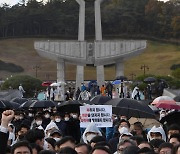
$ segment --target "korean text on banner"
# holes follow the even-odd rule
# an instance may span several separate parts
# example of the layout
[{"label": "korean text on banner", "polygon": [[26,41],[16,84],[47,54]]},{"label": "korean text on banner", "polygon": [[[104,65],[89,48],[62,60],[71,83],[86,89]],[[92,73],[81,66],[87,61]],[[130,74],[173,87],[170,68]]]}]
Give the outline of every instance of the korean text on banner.
[{"label": "korean text on banner", "polygon": [[97,127],[112,127],[112,105],[87,105],[85,106],[80,106],[80,127],[86,127],[92,122],[94,122]]}]

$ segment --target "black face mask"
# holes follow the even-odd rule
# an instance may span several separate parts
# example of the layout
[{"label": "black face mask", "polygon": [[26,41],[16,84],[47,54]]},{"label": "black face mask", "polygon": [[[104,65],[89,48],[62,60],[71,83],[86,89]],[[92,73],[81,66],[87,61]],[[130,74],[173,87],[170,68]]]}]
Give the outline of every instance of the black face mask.
[{"label": "black face mask", "polygon": [[133,136],[137,135],[135,131],[131,131],[131,134],[133,134]]},{"label": "black face mask", "polygon": [[21,135],[19,135],[19,140],[23,140],[25,137],[25,135],[23,134]]}]

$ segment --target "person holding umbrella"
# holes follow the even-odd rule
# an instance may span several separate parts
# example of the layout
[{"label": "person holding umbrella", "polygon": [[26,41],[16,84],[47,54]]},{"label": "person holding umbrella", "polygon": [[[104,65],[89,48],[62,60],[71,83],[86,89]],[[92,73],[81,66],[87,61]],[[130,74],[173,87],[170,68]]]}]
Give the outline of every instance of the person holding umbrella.
[{"label": "person holding umbrella", "polygon": [[140,95],[139,89],[137,85],[133,90],[131,98],[133,99],[140,100],[141,100]]},{"label": "person holding umbrella", "polygon": [[109,81],[106,87],[107,93],[109,94],[106,94],[110,97],[111,97],[112,100],[112,94],[113,88],[113,84]]},{"label": "person holding umbrella", "polygon": [[147,97],[150,101],[152,98],[152,88],[150,83],[148,84],[146,90],[147,88]]},{"label": "person holding umbrella", "polygon": [[53,87],[51,87],[50,92],[50,100],[54,101],[55,97],[55,88]]}]

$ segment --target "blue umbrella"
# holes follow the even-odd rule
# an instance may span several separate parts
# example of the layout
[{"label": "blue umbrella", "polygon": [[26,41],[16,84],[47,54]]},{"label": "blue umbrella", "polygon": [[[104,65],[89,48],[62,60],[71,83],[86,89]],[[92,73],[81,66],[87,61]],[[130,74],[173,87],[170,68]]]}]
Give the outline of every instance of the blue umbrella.
[{"label": "blue umbrella", "polygon": [[90,89],[92,84],[97,85],[97,81],[95,80],[91,80],[88,84],[88,88]]},{"label": "blue umbrella", "polygon": [[116,84],[114,85],[118,84],[121,84],[121,81],[119,80],[115,80],[115,82],[114,80],[112,84]]},{"label": "blue umbrella", "polygon": [[45,96],[44,92],[40,92],[37,97],[37,98],[39,101],[44,100],[45,100]]}]

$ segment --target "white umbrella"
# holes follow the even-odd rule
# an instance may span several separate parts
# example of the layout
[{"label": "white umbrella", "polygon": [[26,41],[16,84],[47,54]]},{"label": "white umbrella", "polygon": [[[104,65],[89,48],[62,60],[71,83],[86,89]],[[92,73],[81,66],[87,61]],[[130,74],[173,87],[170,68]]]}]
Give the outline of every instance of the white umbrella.
[{"label": "white umbrella", "polygon": [[63,81],[58,81],[60,82],[55,83],[57,82],[52,83],[50,86],[56,86],[57,87],[58,86],[65,85],[67,84]]},{"label": "white umbrella", "polygon": [[56,82],[60,85],[65,85],[67,84],[63,81]]},{"label": "white umbrella", "polygon": [[55,82],[50,85],[51,86],[59,86],[59,84]]}]

